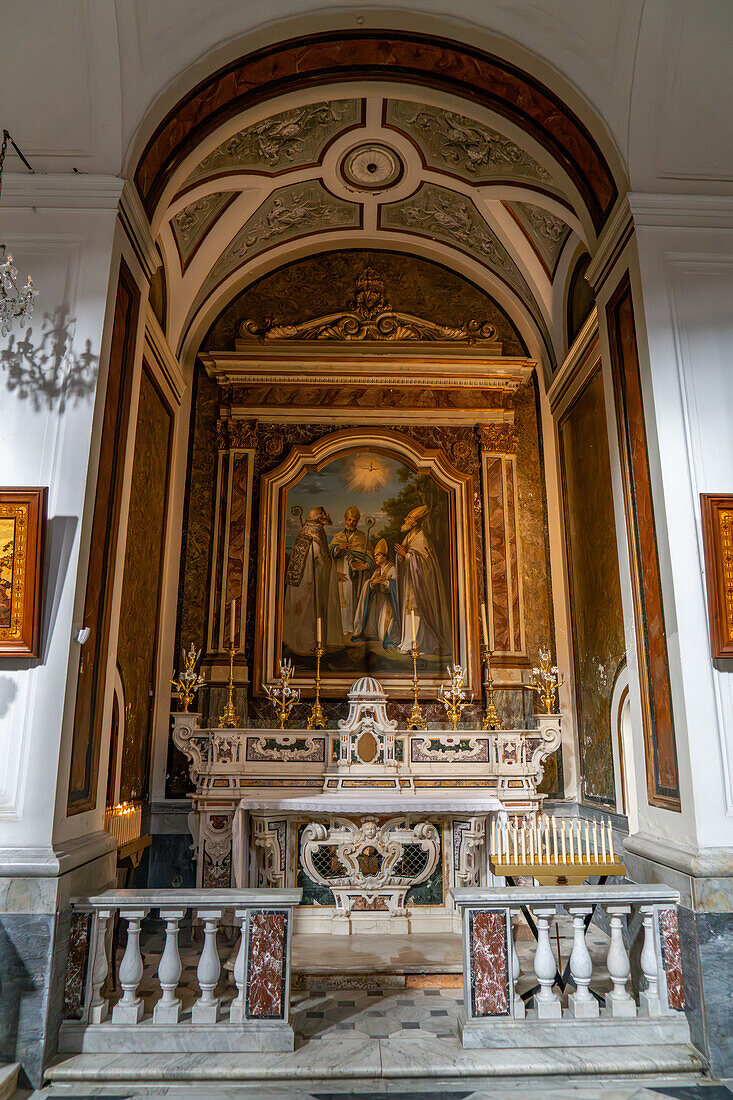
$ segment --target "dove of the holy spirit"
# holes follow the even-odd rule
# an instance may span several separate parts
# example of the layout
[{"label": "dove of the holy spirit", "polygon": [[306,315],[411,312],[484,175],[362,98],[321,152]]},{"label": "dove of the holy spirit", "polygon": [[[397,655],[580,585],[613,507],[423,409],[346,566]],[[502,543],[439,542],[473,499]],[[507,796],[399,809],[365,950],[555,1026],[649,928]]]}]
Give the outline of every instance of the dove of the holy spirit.
[{"label": "dove of the holy spirit", "polygon": [[355,456],[351,463],[347,473],[346,480],[348,488],[353,491],[363,493],[372,493],[385,486],[390,477],[390,472],[381,459],[377,454],[368,453]]}]

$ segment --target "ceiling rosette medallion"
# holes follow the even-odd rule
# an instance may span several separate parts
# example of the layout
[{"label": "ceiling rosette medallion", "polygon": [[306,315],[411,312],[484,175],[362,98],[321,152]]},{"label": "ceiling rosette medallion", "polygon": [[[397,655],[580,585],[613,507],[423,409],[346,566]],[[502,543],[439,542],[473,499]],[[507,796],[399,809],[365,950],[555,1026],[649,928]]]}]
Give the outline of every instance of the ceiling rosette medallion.
[{"label": "ceiling rosette medallion", "polygon": [[409,341],[465,341],[471,346],[481,343],[496,344],[499,335],[496,326],[473,319],[457,326],[443,325],[392,310],[383,282],[373,268],[367,267],[356,279],[354,298],[348,302],[346,310],[294,324],[281,323],[270,319],[259,325],[255,320],[243,320],[239,330],[240,337],[264,340]]}]

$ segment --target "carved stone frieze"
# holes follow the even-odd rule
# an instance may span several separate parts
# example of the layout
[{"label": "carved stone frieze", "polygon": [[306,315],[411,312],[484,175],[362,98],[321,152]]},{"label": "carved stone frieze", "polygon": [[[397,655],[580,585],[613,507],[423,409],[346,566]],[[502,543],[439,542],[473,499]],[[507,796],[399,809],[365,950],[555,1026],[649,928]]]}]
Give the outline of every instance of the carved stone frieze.
[{"label": "carved stone frieze", "polygon": [[256,446],[257,436],[257,421],[232,418],[226,418],[217,420],[217,439],[219,450],[244,449],[251,449]]},{"label": "carved stone frieze", "polygon": [[509,254],[490,228],[472,201],[459,193],[434,184],[423,184],[416,193],[399,202],[385,205],[381,212],[381,223],[383,228],[419,233],[442,239],[463,249],[494,270],[529,302],[533,300],[529,286]]},{"label": "carved stone frieze", "polygon": [[544,208],[534,204],[522,202],[513,202],[506,204],[529,236],[550,270],[554,270],[558,258],[571,231],[569,226],[561,219]]},{"label": "carved stone frieze", "polygon": [[551,180],[550,173],[527,152],[507,137],[494,129],[458,113],[408,101],[389,101],[387,108],[387,120],[406,132],[418,141],[431,164],[438,167],[447,167],[474,180],[502,176],[521,177],[529,180],[547,182]]},{"label": "carved stone frieze", "polygon": [[496,424],[480,425],[477,429],[481,444],[482,453],[503,453],[514,454],[517,450],[519,438],[519,430],[512,424]]},{"label": "carved stone frieze", "polygon": [[300,323],[280,323],[268,318],[262,325],[250,319],[242,321],[238,335],[268,341],[277,340],[400,341],[466,341],[471,347],[481,341],[495,343],[498,338],[497,326],[473,319],[458,325],[442,325],[404,313],[393,311],[382,280],[373,268],[368,267],[357,277],[353,299],[347,302],[345,311],[311,319]]},{"label": "carved stone frieze", "polygon": [[184,264],[186,263],[202,238],[222,211],[234,197],[234,193],[226,191],[208,194],[196,200],[174,215],[171,222],[171,227]]},{"label": "carved stone frieze", "polygon": [[360,113],[360,100],[340,100],[309,104],[276,114],[242,129],[225,140],[197,166],[187,180],[187,184],[205,176],[228,169],[248,169],[259,172],[290,168],[316,161],[325,142],[340,130],[356,121]]},{"label": "carved stone frieze", "polygon": [[510,407],[511,394],[500,389],[438,388],[427,386],[402,386],[371,384],[367,381],[361,384],[305,385],[281,383],[271,384],[234,385],[231,394],[232,404],[243,409],[290,407],[348,409],[413,409],[434,410],[469,409],[484,410],[505,409]]}]

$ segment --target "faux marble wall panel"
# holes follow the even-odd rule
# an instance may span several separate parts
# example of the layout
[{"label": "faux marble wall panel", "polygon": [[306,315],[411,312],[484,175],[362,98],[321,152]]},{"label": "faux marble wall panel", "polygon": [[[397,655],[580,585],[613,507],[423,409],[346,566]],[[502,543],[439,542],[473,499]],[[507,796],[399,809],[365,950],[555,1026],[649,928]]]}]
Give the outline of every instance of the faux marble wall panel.
[{"label": "faux marble wall panel", "polygon": [[680,906],[678,911],[684,980],[685,1005],[693,1040],[709,1059],[712,1076],[724,1078],[733,1077],[733,999],[731,995],[731,975],[733,971],[733,913],[696,914]]},{"label": "faux marble wall panel", "polygon": [[288,914],[281,912],[250,912],[248,929],[249,937],[246,982],[246,1014],[249,1019],[261,1019],[282,1018],[284,1013],[285,958]]},{"label": "faux marble wall panel", "polygon": [[575,681],[577,723],[584,800],[604,806],[616,806],[612,738],[611,700],[616,678],[624,664],[626,655],[615,529],[602,373],[597,369],[559,426],[564,511]]},{"label": "faux marble wall panel", "polygon": [[469,955],[472,1013],[478,1017],[509,1015],[508,965],[507,950],[507,927],[508,911],[485,910],[469,912]]},{"label": "faux marble wall panel", "polygon": [[333,251],[298,260],[263,277],[234,299],[211,329],[204,343],[206,349],[231,348],[241,321],[252,318],[261,326],[267,317],[299,322],[345,309],[352,296],[356,277],[369,265],[382,277],[392,309],[444,324],[456,325],[469,319],[478,319],[496,325],[505,355],[520,356],[528,353],[514,325],[494,300],[467,280],[439,264],[418,257],[390,251],[355,249]]},{"label": "faux marble wall panel", "polygon": [[123,578],[117,661],[123,687],[124,715],[121,723],[122,737],[120,800],[144,799],[148,790],[152,708],[155,686],[161,572],[163,557],[172,415],[149,374],[145,368],[141,377]]},{"label": "faux marble wall panel", "polygon": [[25,1074],[34,1086],[40,1085],[51,995],[50,982],[56,916],[52,914],[15,913],[0,915],[0,1062],[21,1062]]}]

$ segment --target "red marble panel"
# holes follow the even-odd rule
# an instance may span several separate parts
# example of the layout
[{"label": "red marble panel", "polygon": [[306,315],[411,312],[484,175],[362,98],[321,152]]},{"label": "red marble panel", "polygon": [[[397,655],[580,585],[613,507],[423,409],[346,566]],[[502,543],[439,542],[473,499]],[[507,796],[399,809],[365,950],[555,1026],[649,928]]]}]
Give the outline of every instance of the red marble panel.
[{"label": "red marble panel", "polygon": [[469,935],[470,969],[472,1009],[475,1016],[509,1015],[509,1006],[506,910],[480,910],[469,913],[470,930]]},{"label": "red marble panel", "polygon": [[675,907],[660,911],[660,933],[664,965],[666,974],[668,1002],[670,1007],[677,1010],[683,1010],[685,1006],[681,954],[678,921],[678,915]]},{"label": "red marble panel", "polygon": [[607,308],[612,338],[615,394],[625,483],[625,494],[632,563],[634,569],[636,622],[643,702],[648,796],[651,804],[680,809],[679,782],[665,626],[643,402],[632,296],[627,275]]},{"label": "red marble panel", "polygon": [[[236,598],[238,602],[237,620],[241,619],[245,569],[244,560],[245,527],[247,503],[247,485],[250,456],[246,454],[234,454],[233,459],[233,469],[229,520],[230,526],[226,573],[226,601],[224,631],[225,642],[229,639],[229,620],[231,601]],[[235,644],[241,644],[238,621],[235,633]]]},{"label": "red marble panel", "polygon": [[493,649],[500,652],[510,651],[512,647],[509,620],[509,604],[508,581],[506,563],[506,549],[503,482],[502,473],[503,463],[501,457],[492,457],[486,460],[486,506],[488,519],[489,537],[488,555],[491,584],[491,600],[493,616]]},{"label": "red marble panel", "polygon": [[67,958],[67,967],[62,1014],[64,1019],[72,1019],[77,1020],[81,1018],[85,995],[86,975],[91,917],[89,913],[74,912],[71,917]]},{"label": "red marble panel", "polygon": [[312,87],[340,79],[353,80],[384,77],[385,72],[397,72],[410,82],[435,86],[493,108],[527,132],[559,158],[586,201],[597,232],[601,228],[617,196],[617,188],[610,169],[589,131],[553,92],[530,75],[492,55],[446,40],[402,31],[364,31],[352,33],[330,32],[274,45],[234,61],[202,81],[165,117],[148,143],[135,173],[135,182],[148,214],[152,212],[171,172],[206,135],[229,118],[253,104],[306,85]]},{"label": "red marble panel", "polygon": [[513,618],[513,647],[515,651],[521,651],[521,632],[518,563],[517,531],[515,505],[514,470],[512,460],[504,460],[506,473],[506,534],[509,563],[512,614]]},{"label": "red marble panel", "polygon": [[284,1014],[285,956],[287,926],[287,914],[279,911],[259,911],[250,913],[249,928],[249,944],[246,989],[247,1018],[282,1018]]}]

